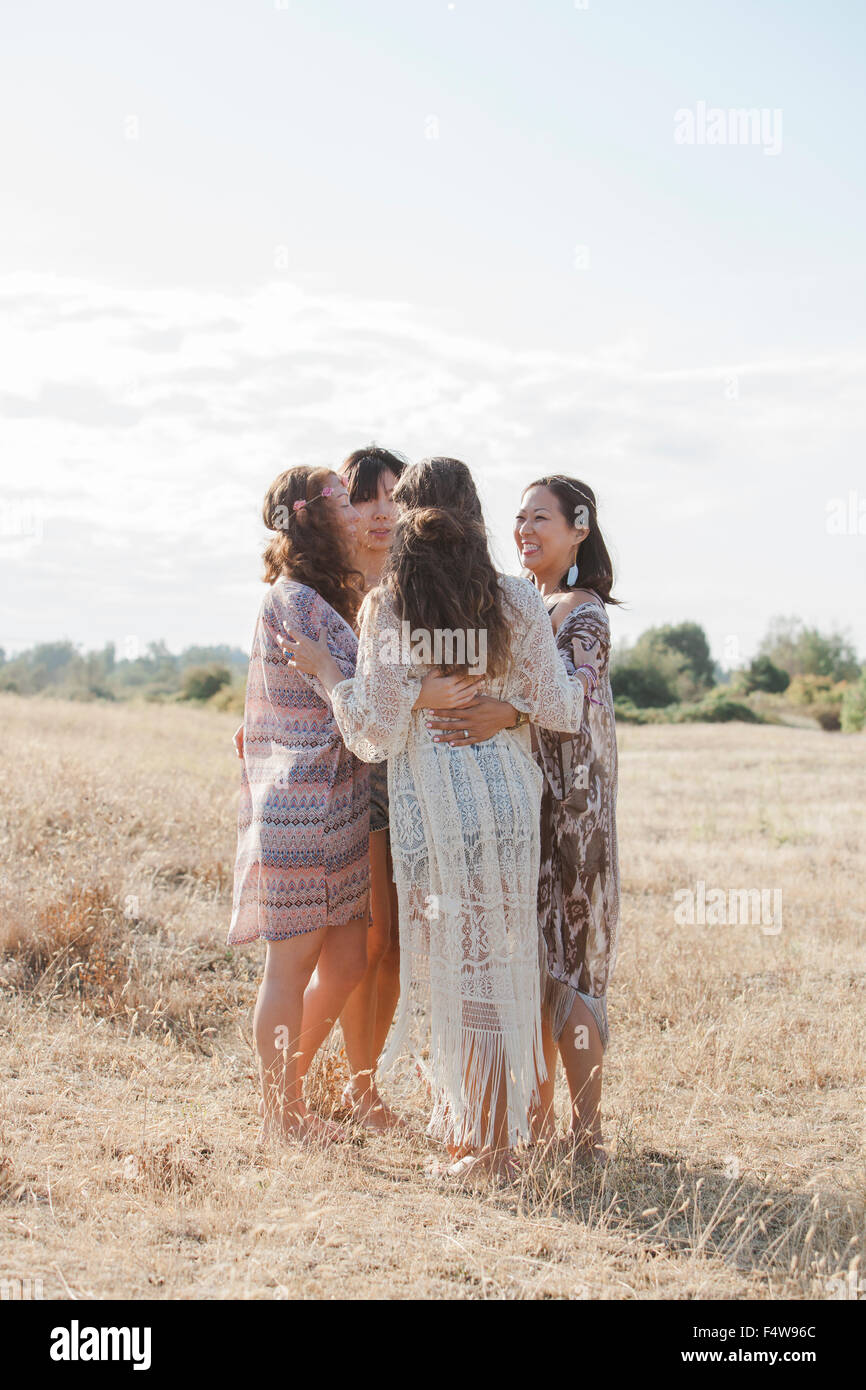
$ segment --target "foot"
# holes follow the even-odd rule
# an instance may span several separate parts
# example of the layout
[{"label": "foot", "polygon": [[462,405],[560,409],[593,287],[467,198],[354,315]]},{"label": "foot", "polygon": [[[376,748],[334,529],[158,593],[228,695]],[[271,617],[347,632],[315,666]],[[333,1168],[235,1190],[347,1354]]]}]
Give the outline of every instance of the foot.
[{"label": "foot", "polygon": [[571,1130],[568,1136],[568,1141],[573,1158],[589,1162],[601,1168],[605,1167],[610,1160],[610,1156],[604,1146],[601,1131]]},{"label": "foot", "polygon": [[430,1173],[431,1177],[469,1183],[489,1178],[505,1181],[510,1181],[520,1175],[520,1168],[511,1150],[495,1151],[486,1150],[481,1153],[467,1153],[450,1163],[440,1162],[433,1164]]},{"label": "foot", "polygon": [[387,1106],[378,1093],[375,1087],[369,1087],[362,1091],[356,1091],[350,1083],[344,1090],[341,1099],[341,1106],[349,1115],[353,1122],[377,1132],[399,1129],[405,1130],[410,1127]]},{"label": "foot", "polygon": [[284,1113],[282,1117],[271,1119],[264,1119],[257,1139],[257,1146],[262,1149],[273,1143],[299,1142],[303,1144],[326,1146],[336,1142],[345,1142],[349,1136],[341,1126],[315,1115],[304,1107]]},{"label": "foot", "polygon": [[534,1117],[530,1120],[531,1143],[541,1149],[546,1150],[555,1146],[559,1137],[558,1131],[553,1119],[541,1120],[540,1118],[536,1121]]}]

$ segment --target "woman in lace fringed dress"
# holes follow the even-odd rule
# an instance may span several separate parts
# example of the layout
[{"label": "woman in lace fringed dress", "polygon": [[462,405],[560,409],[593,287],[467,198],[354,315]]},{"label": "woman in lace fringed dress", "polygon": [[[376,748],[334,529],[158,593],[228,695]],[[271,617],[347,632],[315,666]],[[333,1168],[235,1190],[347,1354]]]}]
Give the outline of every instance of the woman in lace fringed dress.
[{"label": "woman in lace fringed dress", "polygon": [[[453,1148],[476,1148],[486,1167],[509,1167],[509,1149],[529,1135],[528,1115],[543,1069],[536,894],[539,865],[539,815],[543,775],[531,756],[527,720],[548,728],[577,731],[585,697],[582,677],[569,678],[558,654],[542,598],[525,580],[496,574],[490,560],[478,497],[467,467],[454,459],[430,459],[406,471],[394,491],[400,518],[382,585],[363,602],[356,676],[346,682],[323,645],[290,633],[286,644],[303,670],[314,670],[331,696],[335,717],[348,746],[365,761],[388,757],[392,847],[400,908],[401,996],[397,1022],[382,1065],[387,1067],[410,1042],[427,1075],[435,1103],[428,1132]],[[435,743],[422,714],[412,711],[423,675],[432,665],[481,673],[484,688],[512,703],[520,723],[480,745],[464,748]]]}]

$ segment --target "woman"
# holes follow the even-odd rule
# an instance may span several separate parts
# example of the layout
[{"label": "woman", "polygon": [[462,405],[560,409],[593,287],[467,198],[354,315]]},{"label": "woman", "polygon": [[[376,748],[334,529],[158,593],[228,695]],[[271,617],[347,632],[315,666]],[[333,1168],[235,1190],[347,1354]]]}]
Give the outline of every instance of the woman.
[{"label": "woman", "polygon": [[[272,1137],[331,1140],[345,1137],[342,1129],[308,1112],[303,1099],[303,1076],[366,970],[369,867],[369,771],[343,744],[326,695],[315,678],[287,665],[279,641],[286,623],[299,632],[318,633],[343,677],[353,675],[357,643],[353,626],[362,597],[363,575],[354,568],[354,544],[359,521],[342,480],[329,469],[298,467],[282,473],[267,492],[263,512],[265,525],[276,534],[265,549],[265,580],[270,586],[262,604],[251,653],[244,722],[235,739],[244,762],[230,944],[267,941],[265,969],[253,1021],[262,1082],[262,1142]],[[431,676],[420,699],[450,702],[454,682]]]},{"label": "woman", "polygon": [[233,945],[264,939],[268,948],[254,1016],[254,1033],[260,1068],[263,1123],[260,1140],[293,1137],[329,1140],[344,1137],[340,1128],[308,1112],[303,1099],[303,1075],[365,970],[368,891],[369,773],[342,743],[330,707],[313,678],[287,666],[278,639],[285,621],[301,632],[320,633],[342,674],[353,674],[357,644],[353,625],[361,600],[362,576],[353,569],[352,548],[358,519],[339,476],[324,468],[295,467],[280,474],[265,494],[264,524],[275,533],[264,552],[266,593],[262,603],[251,652],[243,728],[243,768],[232,918],[227,941]]},{"label": "woman", "polygon": [[[511,1168],[510,1147],[528,1135],[528,1112],[543,1068],[536,898],[542,775],[532,758],[526,726],[528,717],[544,728],[578,730],[585,696],[582,678],[570,679],[560,659],[541,598],[525,580],[496,574],[490,559],[478,495],[467,466],[457,460],[434,457],[406,470],[393,492],[399,518],[382,585],[364,600],[355,677],[346,681],[324,642],[289,631],[285,649],[301,670],[318,673],[348,747],[366,760],[388,759],[391,835],[400,911],[401,993],[397,1022],[382,1065],[390,1064],[409,1039],[410,1026],[418,1022],[424,1034],[413,1042],[416,1059],[424,1053],[435,1104],[428,1132],[451,1146],[480,1149],[479,1161],[495,1172]],[[514,706],[516,727],[475,746],[436,745],[415,705],[422,677],[435,665],[482,675],[486,689]]]},{"label": "woman", "polygon": [[[598,522],[596,499],[591,487],[576,479],[550,475],[530,485],[523,494],[513,530],[522,562],[546,601],[564,668],[570,673],[586,663],[593,694],[585,705],[580,731],[575,739],[560,738],[543,729],[533,729],[536,756],[545,773],[541,812],[541,865],[538,906],[544,960],[543,1025],[547,1074],[535,1120],[537,1138],[553,1135],[553,1086],[556,1043],[564,1066],[571,1098],[573,1142],[604,1162],[601,1122],[602,1063],[609,1037],[606,995],[616,956],[619,915],[619,879],[616,825],[617,756],[613,704],[609,678],[610,629],[604,605],[612,603],[612,564]],[[467,728],[472,741],[488,738],[514,718],[513,708],[479,696],[455,718],[445,710],[427,720],[436,735],[465,745]]]},{"label": "woman", "polygon": [[[370,923],[367,938],[367,966],[364,976],[344,1007],[340,1020],[352,1075],[343,1095],[343,1103],[357,1122],[375,1130],[388,1129],[399,1122],[380,1097],[375,1083],[376,1064],[390,1029],[399,996],[399,959],[398,906],[388,834],[389,819],[386,762],[370,764]],[[364,592],[378,586],[391,543],[396,511],[392,493],[406,465],[404,459],[382,448],[374,446],[351,453],[339,471],[359,520],[355,541],[355,561],[364,578]]]}]

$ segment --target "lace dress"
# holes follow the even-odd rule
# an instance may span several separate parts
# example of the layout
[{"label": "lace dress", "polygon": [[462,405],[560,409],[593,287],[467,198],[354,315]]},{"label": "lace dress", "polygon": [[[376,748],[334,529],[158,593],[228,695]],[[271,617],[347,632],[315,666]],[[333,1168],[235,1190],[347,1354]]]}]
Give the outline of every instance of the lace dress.
[{"label": "lace dress", "polygon": [[316,678],[302,673],[286,660],[277,638],[287,626],[315,639],[323,623],[327,623],[329,650],[346,676],[354,671],[357,642],[352,628],[314,589],[283,577],[268,590],[262,603],[251,652],[244,718],[244,753],[232,917],[227,942],[237,944],[261,938],[279,940],[366,915],[369,877],[369,770],[344,747],[328,701]]},{"label": "lace dress", "polygon": [[[483,1123],[484,1098],[504,1080],[509,1142],[526,1136],[536,1073],[544,1075],[540,1030],[540,986],[537,902],[540,805],[543,775],[532,756],[528,724],[467,749],[434,743],[424,724],[424,712],[412,710],[426,668],[401,664],[400,623],[392,597],[382,588],[369,594],[363,605],[356,674],[332,689],[334,715],[348,747],[368,762],[388,757],[391,842],[400,915],[401,993],[397,1020],[381,1065],[387,1067],[408,1047],[423,1066],[435,1101],[428,1133],[449,1143],[479,1145],[492,1139],[492,1117]],[[487,682],[486,690],[527,713],[538,726],[575,731],[580,727],[584,687],[564,670],[541,595],[524,579],[503,575],[500,580],[512,627],[511,664],[504,676]]]}]

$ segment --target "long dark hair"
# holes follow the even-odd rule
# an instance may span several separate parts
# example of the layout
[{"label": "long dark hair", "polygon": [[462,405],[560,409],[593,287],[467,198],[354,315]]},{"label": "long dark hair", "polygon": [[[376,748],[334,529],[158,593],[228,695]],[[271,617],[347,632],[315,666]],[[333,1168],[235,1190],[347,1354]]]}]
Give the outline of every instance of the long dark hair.
[{"label": "long dark hair", "polygon": [[[381,583],[394,594],[400,618],[428,634],[452,630],[485,635],[487,674],[500,675],[508,665],[510,650],[510,628],[498,575],[491,561],[479,498],[469,468],[459,460],[432,456],[404,470],[392,496],[400,509],[391,550],[386,560]],[[442,669],[466,670],[465,664]]]},{"label": "long dark hair", "polygon": [[[578,552],[578,578],[574,586],[567,584],[567,571],[563,573],[559,582],[560,589],[567,590],[571,587],[592,590],[607,604],[619,606],[620,601],[611,595],[614,579],[612,562],[598,522],[596,497],[591,487],[578,479],[559,475],[549,475],[531,483],[523,490],[523,495],[534,487],[545,487],[553,493],[563,515],[570,524],[585,524],[590,532],[580,544]],[[576,508],[584,508],[582,515],[586,520],[575,521]]]},{"label": "long dark hair", "polygon": [[[356,569],[333,514],[329,500],[320,494],[334,475],[334,469],[300,465],[284,471],[271,484],[264,499],[263,518],[266,527],[276,533],[267,543],[263,556],[265,567],[264,582],[272,584],[283,575],[312,588],[350,624],[354,624],[364,591],[364,578]],[[295,502],[307,504],[295,511]]]},{"label": "long dark hair", "polygon": [[345,484],[351,503],[371,501],[377,497],[380,479],[385,472],[391,472],[398,480],[407,466],[407,460],[398,454],[375,445],[371,445],[366,448],[355,450],[344,461],[338,470]]}]

